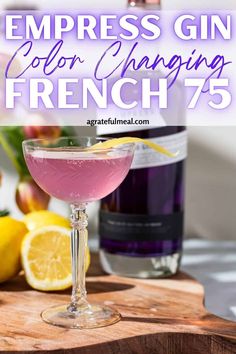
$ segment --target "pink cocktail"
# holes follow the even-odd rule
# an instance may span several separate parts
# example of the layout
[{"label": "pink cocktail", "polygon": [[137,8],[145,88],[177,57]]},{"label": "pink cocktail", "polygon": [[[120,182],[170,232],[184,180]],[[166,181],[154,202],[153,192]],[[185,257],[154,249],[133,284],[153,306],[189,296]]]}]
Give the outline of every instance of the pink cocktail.
[{"label": "pink cocktail", "polygon": [[112,192],[121,184],[128,172],[132,161],[132,154],[123,153],[123,155],[115,152],[108,154],[98,152],[93,153],[83,152],[78,149],[78,151],[70,151],[56,150],[55,152],[47,151],[34,151],[25,155],[27,165],[32,176],[39,186],[49,194],[61,200],[71,203],[89,202],[101,199]]},{"label": "pink cocktail", "polygon": [[66,202],[70,203],[72,211],[71,220],[72,229],[71,238],[72,272],[72,295],[70,305],[56,306],[43,311],[41,316],[45,322],[67,328],[93,328],[105,326],[112,324],[120,320],[120,314],[116,311],[106,306],[90,305],[87,300],[85,282],[85,258],[87,243],[87,228],[88,222],[86,212],[86,203],[103,198],[115,190],[122,182],[128,173],[132,162],[135,145],[133,144],[122,145],[111,149],[106,149],[99,145],[94,148],[93,145],[97,144],[101,139],[90,137],[86,137],[78,138],[73,137],[69,138],[62,138],[55,140],[40,139],[23,141],[24,156],[31,175],[41,188],[50,195]]}]

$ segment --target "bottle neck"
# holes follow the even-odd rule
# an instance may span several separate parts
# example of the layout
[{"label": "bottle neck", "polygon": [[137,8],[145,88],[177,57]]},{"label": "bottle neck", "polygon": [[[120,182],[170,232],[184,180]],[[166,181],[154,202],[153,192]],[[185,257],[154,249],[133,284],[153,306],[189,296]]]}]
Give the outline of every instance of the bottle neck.
[{"label": "bottle neck", "polygon": [[159,10],[161,7],[161,0],[128,0],[128,7],[135,8],[151,10]]}]

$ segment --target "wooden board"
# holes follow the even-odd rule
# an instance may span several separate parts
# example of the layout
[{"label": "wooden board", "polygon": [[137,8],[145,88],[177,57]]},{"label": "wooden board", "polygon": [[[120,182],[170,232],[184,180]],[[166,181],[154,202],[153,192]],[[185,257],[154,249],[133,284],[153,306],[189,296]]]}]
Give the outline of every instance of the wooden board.
[{"label": "wooden board", "polygon": [[204,294],[202,286],[188,275],[181,273],[171,279],[157,280],[138,280],[106,275],[102,274],[96,257],[93,257],[94,262],[87,280],[87,287],[89,295],[89,301],[103,303],[117,308],[122,313],[122,321],[110,327],[90,330],[67,330],[51,326],[42,322],[40,315],[40,311],[52,305],[68,302],[69,298],[69,292],[46,294],[29,289],[22,275],[8,283],[0,286],[0,353],[47,353],[51,351],[55,353],[98,354],[215,354],[236,353],[236,323],[226,321],[208,313],[203,306]]}]

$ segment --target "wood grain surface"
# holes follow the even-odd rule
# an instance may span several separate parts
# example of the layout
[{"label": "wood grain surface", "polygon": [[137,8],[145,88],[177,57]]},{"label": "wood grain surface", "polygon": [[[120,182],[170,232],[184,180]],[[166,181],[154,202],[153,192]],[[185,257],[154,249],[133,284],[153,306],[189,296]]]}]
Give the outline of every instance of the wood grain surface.
[{"label": "wood grain surface", "polygon": [[188,275],[181,273],[172,278],[160,280],[140,280],[102,274],[96,256],[93,256],[93,264],[87,278],[87,286],[89,301],[106,304],[114,307],[119,310],[122,315],[122,320],[113,326],[89,330],[68,330],[56,327],[43,323],[40,317],[40,312],[47,307],[58,304],[62,304],[69,301],[69,291],[60,293],[42,293],[29,289],[22,274],[10,282],[0,286],[0,353],[46,353],[50,352],[68,354],[209,354],[228,354],[236,353],[236,323],[223,320],[207,312],[203,305],[204,299],[204,291],[202,286]]}]

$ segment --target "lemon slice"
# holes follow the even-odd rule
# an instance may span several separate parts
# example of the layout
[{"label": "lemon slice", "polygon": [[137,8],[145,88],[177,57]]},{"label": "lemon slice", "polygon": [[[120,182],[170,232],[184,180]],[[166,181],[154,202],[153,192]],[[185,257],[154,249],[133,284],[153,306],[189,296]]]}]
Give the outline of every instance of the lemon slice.
[{"label": "lemon slice", "polygon": [[[23,241],[21,251],[22,264],[28,284],[35,289],[43,291],[48,291],[63,290],[70,287],[72,283],[71,268],[70,241],[70,229],[57,226],[47,226],[30,232],[26,235]],[[86,272],[90,263],[90,254],[87,248],[86,261]]]},{"label": "lemon slice", "polygon": [[132,143],[142,143],[148,146],[152,149],[159,153],[166,155],[169,157],[173,157],[177,156],[178,152],[176,153],[172,153],[163,147],[157,144],[147,140],[139,138],[133,137],[121,137],[123,138],[118,138],[112,139],[102,142],[100,142],[92,146],[91,149],[109,149],[120,145]]}]

